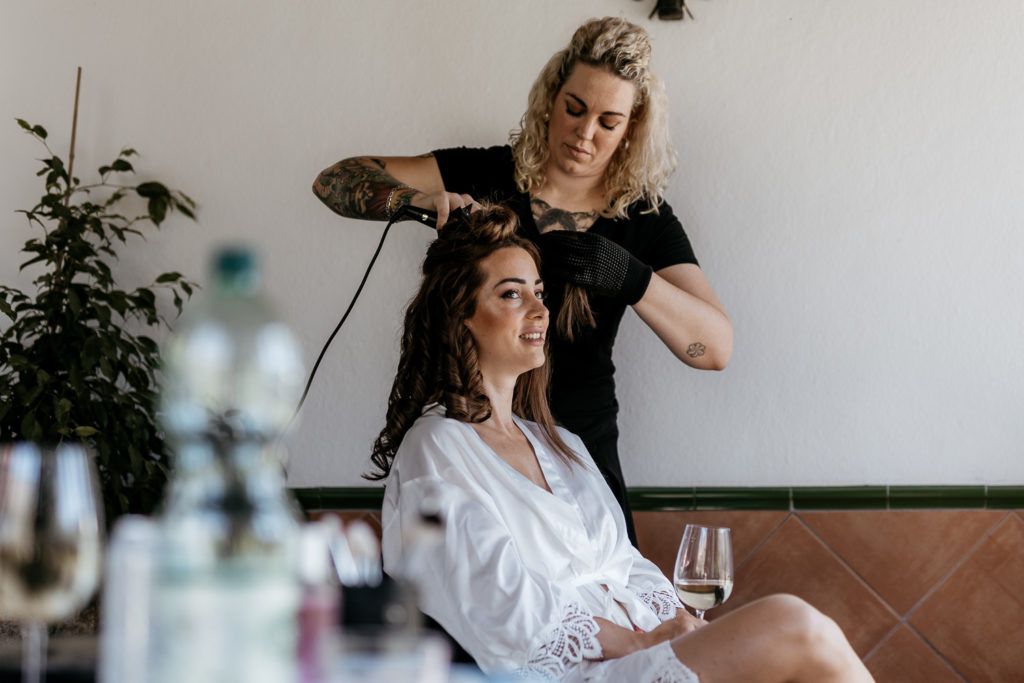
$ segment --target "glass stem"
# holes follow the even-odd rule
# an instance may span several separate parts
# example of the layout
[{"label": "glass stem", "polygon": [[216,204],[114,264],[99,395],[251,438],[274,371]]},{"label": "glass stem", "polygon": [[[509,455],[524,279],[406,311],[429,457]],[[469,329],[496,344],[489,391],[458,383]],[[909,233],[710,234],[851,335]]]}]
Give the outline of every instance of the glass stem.
[{"label": "glass stem", "polygon": [[44,680],[48,634],[47,626],[43,623],[33,622],[24,625],[22,631],[22,683],[40,683]]}]

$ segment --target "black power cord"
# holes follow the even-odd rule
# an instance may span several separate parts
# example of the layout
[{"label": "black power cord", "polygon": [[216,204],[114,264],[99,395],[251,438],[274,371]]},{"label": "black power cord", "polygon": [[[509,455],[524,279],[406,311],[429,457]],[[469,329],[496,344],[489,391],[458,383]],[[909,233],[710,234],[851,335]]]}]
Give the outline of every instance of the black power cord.
[{"label": "black power cord", "polygon": [[410,205],[404,205],[392,217],[383,230],[380,240],[357,289],[343,315],[325,343],[312,369],[301,398],[295,411],[296,416],[301,409],[308,394],[317,371],[329,347],[347,319],[360,295],[367,281],[371,271],[381,251],[388,233],[393,224],[405,220],[414,220],[435,228],[437,219],[436,213],[418,208]]}]

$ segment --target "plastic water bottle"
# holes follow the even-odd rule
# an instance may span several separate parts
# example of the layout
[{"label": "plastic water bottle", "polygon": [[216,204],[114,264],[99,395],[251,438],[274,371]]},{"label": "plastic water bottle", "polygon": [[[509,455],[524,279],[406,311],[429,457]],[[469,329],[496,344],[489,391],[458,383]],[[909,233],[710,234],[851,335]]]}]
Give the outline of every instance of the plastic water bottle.
[{"label": "plastic water bottle", "polygon": [[176,457],[160,528],[154,578],[152,653],[149,683],[289,683],[297,679],[297,620],[302,587],[295,569],[299,538],[297,508],[285,492],[282,466],[274,450],[295,411],[304,375],[298,343],[259,294],[259,272],[254,254],[242,248],[217,253],[205,298],[187,311],[164,351],[164,383],[161,399],[162,420]]}]

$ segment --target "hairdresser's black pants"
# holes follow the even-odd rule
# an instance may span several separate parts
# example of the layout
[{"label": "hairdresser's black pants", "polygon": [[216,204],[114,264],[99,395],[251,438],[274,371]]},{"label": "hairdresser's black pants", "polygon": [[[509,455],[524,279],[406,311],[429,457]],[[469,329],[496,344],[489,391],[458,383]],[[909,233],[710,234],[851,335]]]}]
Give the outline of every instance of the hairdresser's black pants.
[{"label": "hairdresser's black pants", "polygon": [[617,444],[619,434],[617,426],[616,414],[594,417],[577,417],[559,418],[560,423],[570,431],[580,436],[616,498],[624,515],[629,540],[636,547],[637,542],[631,509],[618,455]]}]

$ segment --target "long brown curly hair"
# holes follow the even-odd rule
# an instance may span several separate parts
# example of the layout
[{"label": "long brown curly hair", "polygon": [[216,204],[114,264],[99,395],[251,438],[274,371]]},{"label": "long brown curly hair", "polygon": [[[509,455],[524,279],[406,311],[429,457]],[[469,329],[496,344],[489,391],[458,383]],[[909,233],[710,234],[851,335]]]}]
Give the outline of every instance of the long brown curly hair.
[{"label": "long brown curly hair", "polygon": [[[479,266],[483,259],[501,248],[518,247],[530,253],[540,273],[540,254],[532,243],[516,235],[518,219],[510,209],[495,205],[485,205],[480,209],[449,221],[429,247],[422,268],[423,280],[405,315],[399,363],[389,399],[385,425],[375,441],[371,458],[376,471],[363,475],[366,479],[379,480],[387,476],[402,440],[426,405],[437,403],[445,407],[447,417],[470,423],[480,423],[491,417],[491,402],[483,390],[475,342],[464,322],[474,315],[478,293],[485,277]],[[580,463],[580,459],[558,435],[548,406],[547,395],[550,363],[546,360],[544,364],[519,376],[514,390],[513,410],[517,415],[536,422],[558,455],[569,462]]]}]

